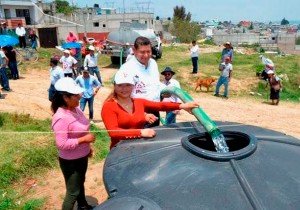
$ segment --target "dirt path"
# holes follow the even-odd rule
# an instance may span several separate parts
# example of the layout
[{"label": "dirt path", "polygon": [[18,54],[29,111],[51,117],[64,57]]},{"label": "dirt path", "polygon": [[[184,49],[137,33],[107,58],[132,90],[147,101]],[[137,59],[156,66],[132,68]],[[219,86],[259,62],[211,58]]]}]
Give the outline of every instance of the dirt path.
[{"label": "dirt path", "polygon": [[[278,106],[274,106],[264,103],[265,99],[258,101],[251,98],[252,96],[245,98],[231,98],[227,100],[212,96],[213,92],[198,92],[191,94],[195,99],[212,119],[218,121],[228,121],[241,123],[258,126],[275,130],[300,138],[300,104],[283,102]],[[4,93],[5,99],[0,99],[0,111],[24,113],[30,113],[31,116],[40,119],[51,118],[50,103],[48,100],[47,90],[49,85],[49,79],[48,72],[37,73],[33,71],[24,74],[20,80],[15,80],[9,81],[13,92]],[[27,191],[28,197],[37,198],[47,197],[47,201],[44,209],[60,209],[65,190],[62,174],[59,170],[54,170],[37,180],[26,180],[23,185],[24,189],[32,189]],[[103,202],[107,197],[102,180],[102,172],[103,162],[95,164],[90,164],[88,170],[86,184],[86,194],[90,202],[94,204]],[[111,89],[107,86],[101,89],[96,97],[94,111],[95,109],[95,118],[96,124],[103,129],[100,113],[103,99],[110,93]],[[102,74],[104,81],[108,81],[117,69],[102,68]],[[182,111],[178,117],[178,121],[194,121],[195,117]],[[231,87],[234,88],[239,83],[232,81]],[[86,109],[86,115],[88,114]]]}]

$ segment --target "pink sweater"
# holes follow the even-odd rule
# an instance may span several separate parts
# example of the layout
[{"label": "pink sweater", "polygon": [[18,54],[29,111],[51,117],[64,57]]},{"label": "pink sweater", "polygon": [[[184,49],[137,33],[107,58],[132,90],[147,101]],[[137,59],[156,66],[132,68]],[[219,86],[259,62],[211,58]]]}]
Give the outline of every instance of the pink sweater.
[{"label": "pink sweater", "polygon": [[77,159],[83,157],[84,157],[90,153],[90,144],[86,143],[78,144],[78,138],[79,138],[87,134],[86,132],[89,131],[90,126],[89,122],[86,118],[81,110],[77,107],[74,112],[63,108],[59,108],[53,116],[52,121],[52,128],[55,134],[56,141],[56,145],[59,151],[59,157],[69,160]]}]

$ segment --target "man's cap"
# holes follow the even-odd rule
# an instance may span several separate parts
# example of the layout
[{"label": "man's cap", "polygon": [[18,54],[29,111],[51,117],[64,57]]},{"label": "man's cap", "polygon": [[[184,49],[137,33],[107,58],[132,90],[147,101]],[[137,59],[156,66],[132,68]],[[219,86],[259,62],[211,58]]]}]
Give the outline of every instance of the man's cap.
[{"label": "man's cap", "polygon": [[71,78],[69,77],[65,77],[60,79],[55,83],[55,88],[57,91],[61,91],[73,94],[79,94],[85,91],[84,90],[84,89],[77,85],[75,81]]},{"label": "man's cap", "polygon": [[167,67],[160,73],[163,75],[168,72],[172,73],[174,76],[175,73],[172,69],[171,67]]},{"label": "man's cap", "polygon": [[95,51],[95,47],[93,46],[89,46],[88,49],[92,51]]},{"label": "man's cap", "polygon": [[274,74],[274,71],[273,70],[269,70],[268,69],[267,74]]},{"label": "man's cap", "polygon": [[135,84],[134,81],[133,76],[125,71],[120,71],[120,70],[116,72],[114,79],[115,84],[130,84],[134,85]]},{"label": "man's cap", "polygon": [[69,54],[70,54],[70,51],[69,50],[65,50],[62,52]]}]

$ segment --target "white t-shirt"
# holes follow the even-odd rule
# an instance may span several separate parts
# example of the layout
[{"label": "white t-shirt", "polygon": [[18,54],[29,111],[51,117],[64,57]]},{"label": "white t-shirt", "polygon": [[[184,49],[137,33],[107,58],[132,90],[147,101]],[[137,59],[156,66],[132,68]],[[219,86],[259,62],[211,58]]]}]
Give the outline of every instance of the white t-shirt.
[{"label": "white t-shirt", "polygon": [[191,46],[190,53],[191,57],[198,57],[199,55],[199,47],[200,46],[196,45],[192,47]]},{"label": "white t-shirt", "polygon": [[62,56],[59,62],[63,64],[62,65],[64,73],[73,73],[72,68],[73,64],[76,64],[77,62],[77,61],[74,57],[70,56],[67,57],[63,56]]},{"label": "white t-shirt", "polygon": [[157,64],[155,60],[151,58],[148,63],[147,67],[139,62],[136,58],[135,56],[122,65],[119,71],[125,71],[129,73],[133,77],[135,82],[135,86],[132,93],[132,97],[135,98],[141,98],[146,99],[152,101],[160,101],[160,77]]},{"label": "white t-shirt", "polygon": [[[163,81],[161,86],[161,90],[165,88],[166,87],[174,87],[181,88],[180,85],[180,84],[177,80],[173,79],[171,79],[167,82],[166,80]],[[182,101],[177,97],[175,95],[171,95],[171,97],[165,98],[162,100],[165,102],[174,102],[178,103]]]},{"label": "white t-shirt", "polygon": [[230,70],[231,72],[233,69],[233,67],[231,63],[226,64],[224,61],[221,65],[224,66],[224,67],[221,74],[222,77],[229,77]]}]

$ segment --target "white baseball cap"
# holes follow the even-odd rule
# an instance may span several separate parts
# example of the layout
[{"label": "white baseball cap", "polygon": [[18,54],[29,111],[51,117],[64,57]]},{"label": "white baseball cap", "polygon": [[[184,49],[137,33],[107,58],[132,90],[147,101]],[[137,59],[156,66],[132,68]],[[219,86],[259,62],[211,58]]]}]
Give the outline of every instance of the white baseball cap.
[{"label": "white baseball cap", "polygon": [[95,51],[95,47],[93,46],[89,46],[88,49],[94,51]]},{"label": "white baseball cap", "polygon": [[269,70],[268,69],[267,74],[274,74],[274,71],[273,70]]},{"label": "white baseball cap", "polygon": [[65,50],[62,52],[69,54],[70,54],[70,51],[69,50]]},{"label": "white baseball cap", "polygon": [[62,91],[67,92],[73,94],[79,94],[85,91],[84,90],[84,89],[77,85],[75,81],[71,78],[69,77],[65,77],[60,79],[55,83],[55,89],[58,91]]},{"label": "white baseball cap", "polygon": [[120,71],[119,69],[115,75],[114,80],[115,84],[129,84],[133,85],[135,84],[134,81],[133,76],[127,72],[125,71]]}]

